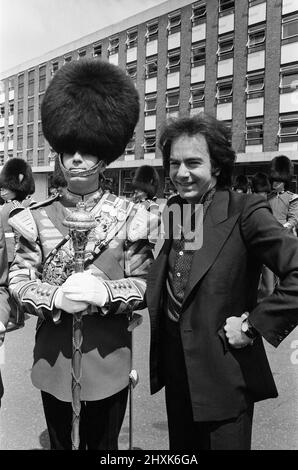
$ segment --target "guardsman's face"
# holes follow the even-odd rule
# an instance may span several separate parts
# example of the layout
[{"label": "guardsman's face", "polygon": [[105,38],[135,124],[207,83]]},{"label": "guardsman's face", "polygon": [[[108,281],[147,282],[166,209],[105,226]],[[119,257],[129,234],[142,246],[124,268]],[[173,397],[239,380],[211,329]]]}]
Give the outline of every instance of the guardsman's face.
[{"label": "guardsman's face", "polygon": [[73,172],[77,172],[78,174],[83,170],[90,170],[93,166],[97,164],[99,160],[97,156],[92,155],[88,154],[82,154],[78,152],[74,153],[76,154],[70,154],[64,153],[62,157],[62,161],[63,165],[67,170],[71,170]]},{"label": "guardsman's face", "polygon": [[12,191],[9,189],[5,188],[1,188],[0,193],[0,194],[4,201],[14,200],[16,197],[16,193]]}]

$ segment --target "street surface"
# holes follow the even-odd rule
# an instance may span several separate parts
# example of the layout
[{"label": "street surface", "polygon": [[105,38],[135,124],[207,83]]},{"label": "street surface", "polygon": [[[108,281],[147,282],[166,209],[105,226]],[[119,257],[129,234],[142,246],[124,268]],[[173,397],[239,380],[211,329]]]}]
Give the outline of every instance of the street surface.
[{"label": "street surface", "polygon": [[[4,363],[1,368],[5,390],[0,413],[0,450],[38,450],[49,449],[49,441],[42,409],[40,394],[31,384],[30,375],[36,318],[30,317],[26,322],[25,328],[7,334],[5,341],[5,355],[1,354]],[[298,450],[298,328],[295,329],[277,349],[265,343],[269,359],[280,395],[277,399],[264,401],[256,405],[255,413],[252,448],[258,450]],[[168,450],[167,426],[163,391],[150,397],[149,386],[148,359],[149,353],[149,323],[147,310],[142,310],[144,322],[135,330],[134,345],[134,367],[139,371],[140,381],[134,391],[134,447],[146,450]],[[127,413],[122,429],[119,441],[119,450],[128,449],[128,437],[129,433]]]}]

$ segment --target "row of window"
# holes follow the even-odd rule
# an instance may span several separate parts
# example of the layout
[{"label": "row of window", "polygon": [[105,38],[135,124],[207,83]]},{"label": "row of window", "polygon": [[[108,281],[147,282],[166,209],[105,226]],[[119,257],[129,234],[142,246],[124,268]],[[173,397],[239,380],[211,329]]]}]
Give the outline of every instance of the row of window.
[{"label": "row of window", "polygon": [[[297,141],[298,129],[298,115],[294,114],[295,115],[284,115],[280,116],[278,136],[280,142],[286,142]],[[246,121],[245,137],[246,145],[257,145],[263,143],[263,128],[264,124],[262,118],[258,118],[252,119]],[[144,140],[142,145],[145,153],[155,152],[156,148],[156,131],[144,131]],[[135,154],[135,140],[133,137],[127,146],[125,151],[126,155]]]}]

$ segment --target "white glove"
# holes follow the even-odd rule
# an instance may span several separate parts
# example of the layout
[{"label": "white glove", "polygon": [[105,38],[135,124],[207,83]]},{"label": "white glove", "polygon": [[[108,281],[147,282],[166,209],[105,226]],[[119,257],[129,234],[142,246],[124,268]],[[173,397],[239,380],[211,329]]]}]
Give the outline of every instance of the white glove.
[{"label": "white glove", "polygon": [[71,314],[80,312],[86,310],[88,306],[87,302],[68,299],[62,289],[62,287],[58,287],[60,288],[57,290],[54,302],[55,307],[60,310],[60,309],[65,311],[66,312]]},{"label": "white glove", "polygon": [[76,273],[71,275],[62,286],[62,289],[67,299],[74,301],[86,302],[89,304],[94,305],[99,307],[103,307],[109,299],[109,295],[107,290],[104,284],[100,279],[93,275],[87,272],[82,273]]}]

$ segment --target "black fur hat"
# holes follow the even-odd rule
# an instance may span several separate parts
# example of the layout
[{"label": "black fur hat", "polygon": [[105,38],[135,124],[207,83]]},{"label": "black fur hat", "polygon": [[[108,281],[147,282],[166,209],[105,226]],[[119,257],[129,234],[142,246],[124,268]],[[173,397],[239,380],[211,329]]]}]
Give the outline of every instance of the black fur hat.
[{"label": "black fur hat", "polygon": [[138,93],[131,78],[119,67],[102,60],[84,59],[68,63],[56,72],[46,91],[41,107],[42,126],[44,135],[53,149],[58,153],[68,153],[72,154],[77,151],[97,156],[108,164],[114,161],[121,155],[132,136],[139,117],[139,102]]},{"label": "black fur hat", "polygon": [[292,162],[286,155],[281,155],[274,158],[271,163],[270,180],[273,181],[281,182],[285,183],[285,187],[289,185],[294,174],[294,166]]},{"label": "black fur hat", "polygon": [[159,183],[159,177],[157,172],[155,168],[149,165],[143,165],[137,169],[133,178],[132,183],[132,187],[135,189],[139,189],[147,193],[148,196],[151,200],[156,194],[158,189]]},{"label": "black fur hat", "polygon": [[265,192],[268,193],[271,191],[271,185],[267,174],[266,173],[258,172],[253,177],[251,181],[253,193]]},{"label": "black fur hat", "polygon": [[235,181],[234,188],[235,191],[238,190],[242,191],[243,193],[247,193],[249,183],[248,179],[246,175],[241,175],[241,174],[237,176]]},{"label": "black fur hat", "polygon": [[35,191],[35,184],[31,167],[24,159],[20,158],[12,158],[7,160],[1,172],[0,177],[0,187],[8,189],[16,193],[16,199],[22,201],[29,195],[33,194]]}]

